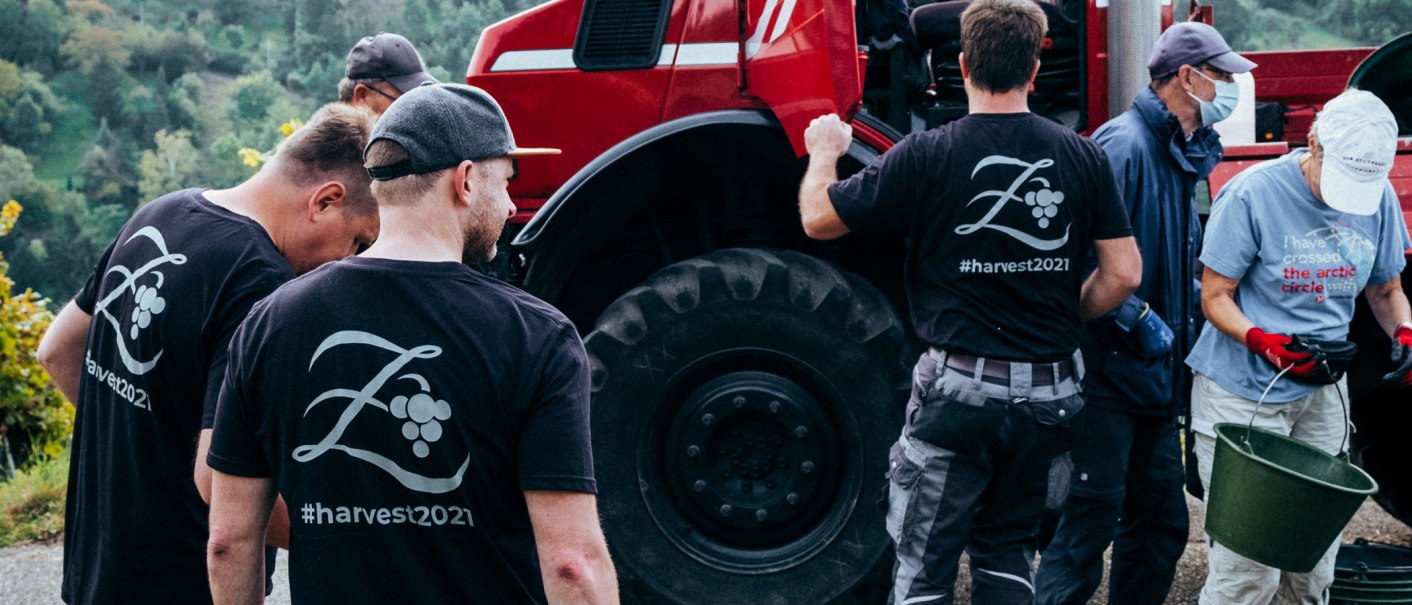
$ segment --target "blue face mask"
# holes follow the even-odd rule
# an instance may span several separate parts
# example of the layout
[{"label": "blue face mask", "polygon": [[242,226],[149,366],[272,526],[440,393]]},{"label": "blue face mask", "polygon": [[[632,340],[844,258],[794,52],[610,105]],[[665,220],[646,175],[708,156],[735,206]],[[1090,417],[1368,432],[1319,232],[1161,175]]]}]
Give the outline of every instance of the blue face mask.
[{"label": "blue face mask", "polygon": [[1205,101],[1190,92],[1186,93],[1199,102],[1203,126],[1210,126],[1229,117],[1238,103],[1239,97],[1239,85],[1234,82],[1230,82],[1214,80],[1204,74],[1200,68],[1193,68],[1194,72],[1213,83],[1216,95],[1212,101]]}]

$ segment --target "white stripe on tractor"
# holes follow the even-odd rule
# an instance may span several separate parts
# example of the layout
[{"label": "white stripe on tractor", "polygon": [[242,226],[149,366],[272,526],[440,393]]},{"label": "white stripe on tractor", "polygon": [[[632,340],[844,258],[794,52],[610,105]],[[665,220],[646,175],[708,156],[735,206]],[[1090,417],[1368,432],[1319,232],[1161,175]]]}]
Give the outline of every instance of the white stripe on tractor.
[{"label": "white stripe on tractor", "polygon": [[[657,67],[673,66],[692,66],[735,65],[739,51],[738,42],[711,42],[676,45],[663,44]],[[545,49],[535,50],[507,51],[498,56],[490,68],[490,72],[508,72],[576,69],[572,49]]]}]

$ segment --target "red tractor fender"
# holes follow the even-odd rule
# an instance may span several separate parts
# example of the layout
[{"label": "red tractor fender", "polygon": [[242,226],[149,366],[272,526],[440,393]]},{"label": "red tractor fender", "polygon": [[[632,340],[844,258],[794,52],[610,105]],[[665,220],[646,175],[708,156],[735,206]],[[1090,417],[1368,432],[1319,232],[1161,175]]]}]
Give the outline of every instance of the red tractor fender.
[{"label": "red tractor fender", "polygon": [[[617,179],[613,172],[628,169],[636,155],[652,152],[655,145],[670,138],[705,129],[725,127],[755,128],[788,135],[780,120],[766,111],[742,109],[700,113],[662,123],[621,141],[593,159],[564,183],[533,216],[511,242],[512,261],[523,278],[522,288],[550,302],[558,297],[560,289],[583,255],[592,250],[606,234],[643,208],[647,199],[640,197],[615,197],[610,205],[599,199],[600,187]],[[846,155],[864,165],[869,164],[901,138],[900,134],[865,114],[859,114],[854,121],[854,142]]]}]

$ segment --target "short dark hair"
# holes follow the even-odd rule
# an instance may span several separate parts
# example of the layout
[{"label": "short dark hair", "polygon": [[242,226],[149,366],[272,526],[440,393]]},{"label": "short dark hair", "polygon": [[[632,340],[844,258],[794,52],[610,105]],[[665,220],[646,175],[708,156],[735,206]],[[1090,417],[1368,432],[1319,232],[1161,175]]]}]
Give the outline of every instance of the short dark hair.
[{"label": "short dark hair", "polygon": [[961,14],[961,42],[971,84],[980,90],[994,94],[1008,92],[1027,85],[1039,58],[1042,42],[1047,29],[1047,18],[1034,0],[976,0]]},{"label": "short dark hair", "polygon": [[355,79],[343,77],[338,84],[338,91],[340,102],[347,103],[351,103],[353,99],[353,94],[356,87],[359,84],[370,87],[375,83],[384,80],[373,78],[363,78]]},{"label": "short dark hair", "polygon": [[376,206],[369,189],[371,179],[363,165],[363,152],[377,118],[370,110],[341,103],[330,103],[319,109],[306,124],[296,130],[279,145],[271,166],[286,177],[300,184],[309,184],[315,181],[338,180],[348,191],[348,211],[358,214],[376,211]]}]

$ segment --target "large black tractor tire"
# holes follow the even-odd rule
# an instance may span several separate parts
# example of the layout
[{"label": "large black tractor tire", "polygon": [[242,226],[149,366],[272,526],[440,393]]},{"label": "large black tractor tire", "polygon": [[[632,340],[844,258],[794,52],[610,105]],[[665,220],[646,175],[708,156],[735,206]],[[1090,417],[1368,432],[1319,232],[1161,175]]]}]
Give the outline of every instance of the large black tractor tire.
[{"label": "large black tractor tire", "polygon": [[586,342],[593,368],[592,429],[601,514],[627,603],[770,604],[883,603],[891,557],[880,504],[888,449],[898,435],[909,381],[910,350],[906,329],[889,303],[871,284],[798,252],[728,249],[663,268],[606,308]]}]

